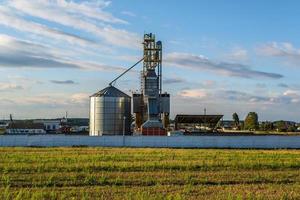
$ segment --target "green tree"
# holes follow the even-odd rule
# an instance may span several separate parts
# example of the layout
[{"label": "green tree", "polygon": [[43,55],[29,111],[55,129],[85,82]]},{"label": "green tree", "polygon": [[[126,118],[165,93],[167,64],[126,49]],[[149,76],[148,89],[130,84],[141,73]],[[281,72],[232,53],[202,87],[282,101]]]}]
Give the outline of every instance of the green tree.
[{"label": "green tree", "polygon": [[235,127],[239,127],[240,121],[239,122],[239,117],[237,113],[233,113],[232,117],[235,125]]},{"label": "green tree", "polygon": [[295,132],[296,131],[296,127],[294,126],[289,126],[287,130],[289,132]]},{"label": "green tree", "polygon": [[244,125],[244,129],[249,130],[257,130],[259,128],[258,117],[257,113],[253,112],[249,112],[245,120]]},{"label": "green tree", "polygon": [[272,122],[266,121],[264,122],[262,122],[260,126],[260,130],[265,131],[272,131],[274,129],[273,124]]},{"label": "green tree", "polygon": [[287,125],[285,121],[281,120],[276,122],[275,121],[275,126],[278,132],[283,132],[287,131]]}]

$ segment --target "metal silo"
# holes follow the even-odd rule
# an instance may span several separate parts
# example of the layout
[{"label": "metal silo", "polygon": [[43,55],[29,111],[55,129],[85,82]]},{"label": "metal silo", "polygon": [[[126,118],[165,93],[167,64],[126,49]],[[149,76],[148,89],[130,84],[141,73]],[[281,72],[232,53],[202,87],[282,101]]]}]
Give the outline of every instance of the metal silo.
[{"label": "metal silo", "polygon": [[131,99],[128,95],[123,92],[112,86],[110,86],[96,93],[90,97],[90,136],[113,135],[122,135],[124,130],[126,135],[130,134],[131,116]]}]

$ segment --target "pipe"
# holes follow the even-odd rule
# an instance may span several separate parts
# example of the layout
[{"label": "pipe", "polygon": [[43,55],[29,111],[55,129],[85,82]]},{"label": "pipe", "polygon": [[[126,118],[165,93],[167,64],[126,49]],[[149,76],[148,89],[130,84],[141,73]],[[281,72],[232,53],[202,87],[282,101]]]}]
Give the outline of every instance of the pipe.
[{"label": "pipe", "polygon": [[141,59],[132,66],[126,70],[116,78],[108,84],[110,85],[108,86],[113,86],[111,85],[115,82],[121,77],[133,68],[145,59],[143,58]]}]

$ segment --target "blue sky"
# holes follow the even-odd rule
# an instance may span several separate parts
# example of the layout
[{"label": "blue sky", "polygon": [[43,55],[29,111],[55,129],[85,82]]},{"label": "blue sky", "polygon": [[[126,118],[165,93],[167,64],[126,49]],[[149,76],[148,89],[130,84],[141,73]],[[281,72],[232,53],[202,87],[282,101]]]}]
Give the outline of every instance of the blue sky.
[{"label": "blue sky", "polygon": [[[0,117],[7,118],[11,112],[17,118],[43,118],[62,117],[67,110],[71,117],[88,117],[89,95],[105,87],[115,77],[141,57],[142,53],[141,41],[144,33],[153,32],[163,43],[163,61],[164,90],[172,94],[171,117],[177,114],[202,114],[205,107],[209,114],[224,114],[226,119],[230,119],[233,112],[237,112],[242,120],[251,111],[257,112],[260,120],[277,120],[282,119],[300,121],[300,85],[299,81],[300,47],[300,21],[299,1],[275,1],[267,0],[263,1],[213,0],[165,1],[121,0],[106,1],[102,0],[79,1],[61,0],[0,0]],[[139,89],[138,71],[142,68],[138,66],[135,70],[128,74],[118,81],[116,86],[129,94]]]}]

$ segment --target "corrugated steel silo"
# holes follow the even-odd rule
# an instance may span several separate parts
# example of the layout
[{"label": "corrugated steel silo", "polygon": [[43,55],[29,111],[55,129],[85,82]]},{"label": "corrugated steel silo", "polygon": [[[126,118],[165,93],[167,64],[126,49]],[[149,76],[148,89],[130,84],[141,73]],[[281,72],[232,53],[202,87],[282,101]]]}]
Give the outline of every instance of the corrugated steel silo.
[{"label": "corrugated steel silo", "polygon": [[96,93],[90,97],[90,136],[113,135],[122,135],[123,133],[124,123],[125,125],[125,133],[126,135],[130,134],[131,116],[131,97],[126,94],[113,86],[110,86]]}]

